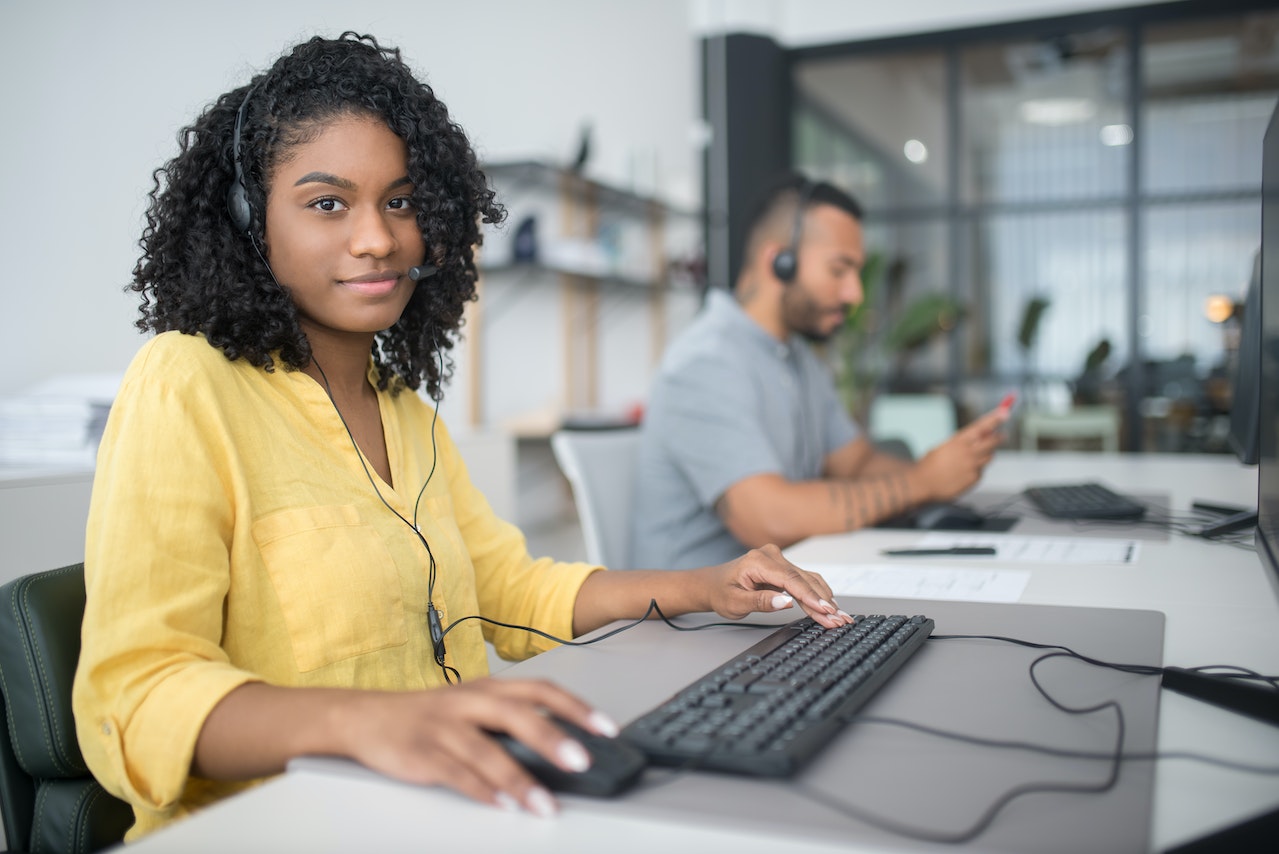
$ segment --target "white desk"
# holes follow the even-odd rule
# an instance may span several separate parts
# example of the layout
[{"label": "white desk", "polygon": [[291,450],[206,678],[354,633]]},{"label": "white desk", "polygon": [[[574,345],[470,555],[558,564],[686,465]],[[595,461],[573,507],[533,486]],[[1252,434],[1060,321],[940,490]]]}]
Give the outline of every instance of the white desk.
[{"label": "white desk", "polygon": [[[615,854],[661,851],[817,852],[866,850],[851,840],[838,846],[804,838],[803,828],[778,815],[775,833],[743,832],[628,812],[626,802],[569,801],[559,819],[547,821],[477,806],[447,791],[401,785],[366,773],[334,774],[310,768],[291,772],[139,842],[139,852],[258,850],[320,852],[434,850],[557,852],[606,849]],[[1252,553],[1175,536],[1165,543],[1143,542],[1140,562],[1122,566],[1034,565],[1023,603],[1155,609],[1167,613],[1165,663],[1183,665],[1231,663],[1270,673],[1279,672],[1279,601]],[[1100,479],[1124,490],[1168,492],[1174,507],[1185,510],[1193,498],[1248,506],[1255,502],[1255,473],[1224,458],[1066,454],[1037,455],[1006,452],[990,468],[982,487],[1010,492],[1029,481]],[[1274,777],[1252,776],[1182,760],[1164,760],[1157,764],[1152,842],[1157,851],[1279,805],[1279,784]],[[1279,730],[1165,691],[1161,699],[1159,747],[1279,765]],[[815,539],[789,550],[797,562],[877,560],[880,548],[910,544],[919,534],[908,531],[870,531],[846,536]],[[573,654],[590,654],[588,650],[565,649],[509,669],[502,675],[563,675],[567,683],[607,710],[626,710],[615,699],[631,683],[644,681],[641,674],[619,674],[617,684],[573,685]],[[655,657],[674,655],[683,636],[671,632],[670,647],[654,649]]]}]

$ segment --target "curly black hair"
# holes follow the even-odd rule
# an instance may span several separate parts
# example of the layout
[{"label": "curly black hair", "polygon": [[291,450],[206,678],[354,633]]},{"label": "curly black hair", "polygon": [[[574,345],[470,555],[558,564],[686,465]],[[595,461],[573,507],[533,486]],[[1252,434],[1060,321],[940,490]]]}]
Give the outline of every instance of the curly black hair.
[{"label": "curly black hair", "polygon": [[[180,153],[155,172],[139,259],[129,288],[141,294],[139,330],[200,333],[231,360],[242,358],[270,372],[277,358],[288,369],[302,369],[312,358],[291,297],[277,285],[260,249],[265,243],[263,216],[270,179],[291,148],[314,139],[330,119],[353,114],[376,116],[406,142],[413,203],[431,264],[439,268],[427,287],[417,288],[396,325],[378,334],[371,350],[383,389],[418,388],[425,382],[427,392],[436,399],[454,364],[446,356],[461,325],[465,303],[476,298],[475,248],[481,241],[480,223],[499,223],[505,216],[466,136],[428,85],[416,79],[396,48],[383,47],[371,36],[347,32],[335,40],[316,37],[296,46],[246,85],[222,95],[179,135]],[[244,108],[238,151],[252,217],[247,234],[233,223],[226,198],[236,175],[233,151],[236,116]]]}]

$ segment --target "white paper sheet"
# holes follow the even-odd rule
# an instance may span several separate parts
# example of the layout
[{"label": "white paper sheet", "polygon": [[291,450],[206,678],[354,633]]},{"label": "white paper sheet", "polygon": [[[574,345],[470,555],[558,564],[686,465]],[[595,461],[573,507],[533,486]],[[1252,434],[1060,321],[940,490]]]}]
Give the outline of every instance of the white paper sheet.
[{"label": "white paper sheet", "polygon": [[[822,574],[836,595],[844,597],[858,596],[1008,603],[1019,600],[1030,578],[1029,570],[962,568],[899,563],[853,565],[805,564],[804,568]],[[842,601],[841,605],[846,610],[857,607],[854,602]]]},{"label": "white paper sheet", "polygon": [[934,532],[923,536],[910,547],[915,548],[945,548],[957,546],[993,546],[997,555],[977,558],[984,561],[1058,563],[1134,563],[1140,555],[1140,541],[1108,538],[1080,537],[1011,536],[976,533]]}]

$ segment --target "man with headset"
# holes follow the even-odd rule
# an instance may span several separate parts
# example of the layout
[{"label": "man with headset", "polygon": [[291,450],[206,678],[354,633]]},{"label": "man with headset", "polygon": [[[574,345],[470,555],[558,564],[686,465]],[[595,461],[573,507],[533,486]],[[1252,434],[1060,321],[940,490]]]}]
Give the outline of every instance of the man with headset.
[{"label": "man with headset", "polygon": [[875,450],[840,403],[829,369],[808,345],[831,337],[863,295],[860,273],[865,259],[859,203],[835,186],[790,174],[768,193],[749,222],[742,268],[732,292],[711,288],[702,312],[668,349],[650,398],[641,434],[632,533],[632,566],[690,567],[727,561],[747,548],[772,543],[783,548],[812,535],[849,531],[876,524],[922,503],[951,500],[975,484],[1001,440],[1006,407],[980,417],[914,464]]}]

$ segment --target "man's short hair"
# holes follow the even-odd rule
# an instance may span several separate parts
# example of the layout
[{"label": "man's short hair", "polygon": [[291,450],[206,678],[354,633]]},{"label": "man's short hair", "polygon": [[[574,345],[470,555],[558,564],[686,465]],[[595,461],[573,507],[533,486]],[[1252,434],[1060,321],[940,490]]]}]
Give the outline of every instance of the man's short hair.
[{"label": "man's short hair", "polygon": [[805,211],[817,205],[830,205],[842,210],[860,222],[864,216],[864,211],[860,203],[849,193],[826,181],[813,181],[800,172],[788,172],[773,181],[758,198],[747,221],[747,239],[744,249],[747,259],[754,253],[764,231],[772,231],[776,228],[774,222],[784,217],[790,236],[787,243],[795,243],[794,224],[797,218],[796,204],[801,197]]}]

